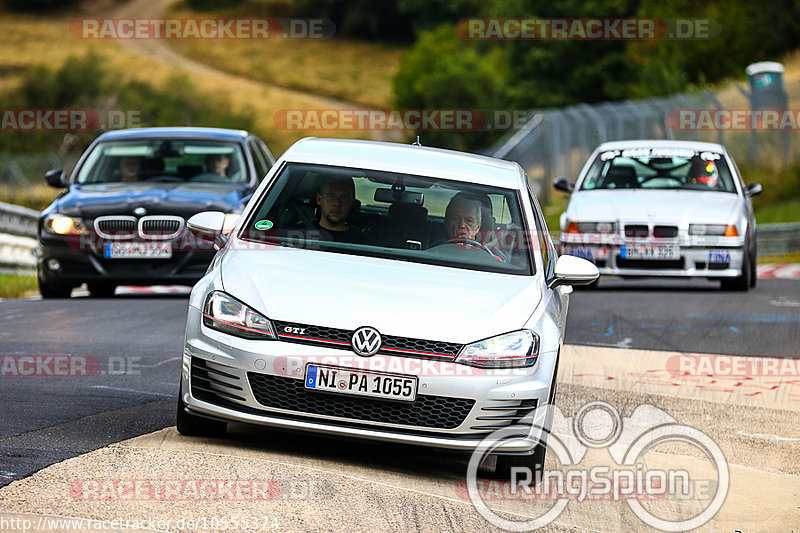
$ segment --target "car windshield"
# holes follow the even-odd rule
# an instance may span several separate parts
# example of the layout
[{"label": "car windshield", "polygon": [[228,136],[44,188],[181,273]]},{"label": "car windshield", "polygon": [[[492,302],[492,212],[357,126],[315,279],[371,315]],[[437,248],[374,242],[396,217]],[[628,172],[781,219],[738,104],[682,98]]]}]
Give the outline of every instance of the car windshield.
[{"label": "car windshield", "polygon": [[239,233],[240,238],[253,241],[279,243],[286,246],[484,271],[528,275],[534,271],[526,238],[527,226],[521,214],[519,193],[515,190],[495,188],[476,184],[398,173],[318,165],[289,163],[284,167],[268,192],[257,205]]},{"label": "car windshield", "polygon": [[722,154],[714,152],[677,148],[636,148],[638,149],[612,150],[603,152],[598,155],[580,186],[580,190],[613,189],[684,189],[736,193],[733,178]]},{"label": "car windshield", "polygon": [[247,168],[242,151],[237,143],[199,140],[138,140],[98,143],[82,166],[76,182],[83,184],[115,182],[139,182],[143,181],[164,182],[197,182],[240,183],[248,180]]}]

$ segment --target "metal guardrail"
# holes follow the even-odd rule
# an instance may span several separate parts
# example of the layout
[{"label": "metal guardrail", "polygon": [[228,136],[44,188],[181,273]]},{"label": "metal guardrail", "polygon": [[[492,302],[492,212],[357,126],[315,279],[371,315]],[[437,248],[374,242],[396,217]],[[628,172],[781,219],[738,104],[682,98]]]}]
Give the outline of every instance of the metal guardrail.
[{"label": "metal guardrail", "polygon": [[6,203],[0,202],[0,233],[35,238],[37,229],[38,211],[24,207]]},{"label": "metal guardrail", "polygon": [[37,244],[36,237],[38,212],[32,209],[0,202],[0,270],[8,272],[27,273],[32,273],[35,268],[36,262],[35,252]]},{"label": "metal guardrail", "polygon": [[776,224],[764,224],[757,226],[757,250],[759,256],[778,256],[796,252],[800,252],[800,223],[778,223]]}]

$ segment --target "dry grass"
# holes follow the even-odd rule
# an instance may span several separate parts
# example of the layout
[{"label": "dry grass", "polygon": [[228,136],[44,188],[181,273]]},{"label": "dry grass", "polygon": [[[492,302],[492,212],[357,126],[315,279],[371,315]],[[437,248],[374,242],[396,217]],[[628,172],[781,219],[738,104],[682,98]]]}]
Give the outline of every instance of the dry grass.
[{"label": "dry grass", "polygon": [[22,206],[41,211],[56,199],[55,198],[62,192],[62,189],[58,189],[45,185],[35,185],[22,189],[18,187],[11,188],[7,185],[0,185],[0,202],[8,203]]},{"label": "dry grass", "polygon": [[[391,106],[393,95],[392,80],[404,49],[397,46],[333,38],[321,40],[299,39],[223,39],[219,40],[199,39],[173,40],[168,44],[183,55],[221,70],[266,83],[329,97],[372,108],[385,108]],[[169,12],[169,16],[177,18],[195,18],[217,16],[228,16],[227,14],[191,11],[185,4],[177,4]]]},{"label": "dry grass", "polygon": [[[273,123],[273,113],[283,109],[316,109],[324,107],[314,95],[304,95],[240,78],[232,79],[223,74],[202,72],[184,68],[179,62],[134,49],[131,44],[107,40],[82,40],[74,38],[69,32],[70,16],[57,17],[25,16],[0,13],[0,26],[7,29],[0,45],[0,92],[13,91],[19,85],[28,69],[36,65],[58,68],[69,56],[83,56],[91,50],[100,57],[105,68],[119,78],[120,82],[136,80],[148,83],[155,87],[168,90],[167,81],[176,74],[184,74],[202,93],[210,95],[214,103],[223,109],[254,117],[257,128],[276,156],[301,137],[320,135],[320,131],[278,130]],[[369,138],[371,133],[358,130],[325,131],[323,136],[338,137]]]}]

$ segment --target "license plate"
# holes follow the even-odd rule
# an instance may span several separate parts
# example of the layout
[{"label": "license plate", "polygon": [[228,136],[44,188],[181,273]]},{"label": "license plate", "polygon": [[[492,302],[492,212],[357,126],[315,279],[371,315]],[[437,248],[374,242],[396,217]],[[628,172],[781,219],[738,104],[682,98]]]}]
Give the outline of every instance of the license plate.
[{"label": "license plate", "polygon": [[329,392],[405,401],[414,401],[416,397],[418,378],[411,376],[402,376],[386,374],[309,364],[306,367],[305,380],[304,384],[306,389]]},{"label": "license plate", "polygon": [[112,242],[104,244],[104,257],[113,259],[118,258],[135,258],[158,259],[167,259],[172,257],[172,244],[169,242]]},{"label": "license plate", "polygon": [[621,258],[626,259],[643,259],[666,260],[676,260],[680,258],[680,247],[671,245],[649,246],[622,245],[621,250]]}]

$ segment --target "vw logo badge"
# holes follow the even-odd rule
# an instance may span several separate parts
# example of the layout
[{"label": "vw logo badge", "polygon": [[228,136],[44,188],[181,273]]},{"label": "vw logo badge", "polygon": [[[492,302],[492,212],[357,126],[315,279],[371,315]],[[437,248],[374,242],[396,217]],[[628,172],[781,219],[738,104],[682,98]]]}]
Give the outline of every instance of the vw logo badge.
[{"label": "vw logo badge", "polygon": [[352,347],[356,354],[365,357],[369,357],[375,355],[380,349],[382,341],[380,334],[375,328],[369,327],[361,327],[354,332],[351,342]]},{"label": "vw logo badge", "polygon": [[138,216],[142,216],[146,214],[147,212],[147,210],[143,207],[138,207],[134,209],[133,213]]}]

